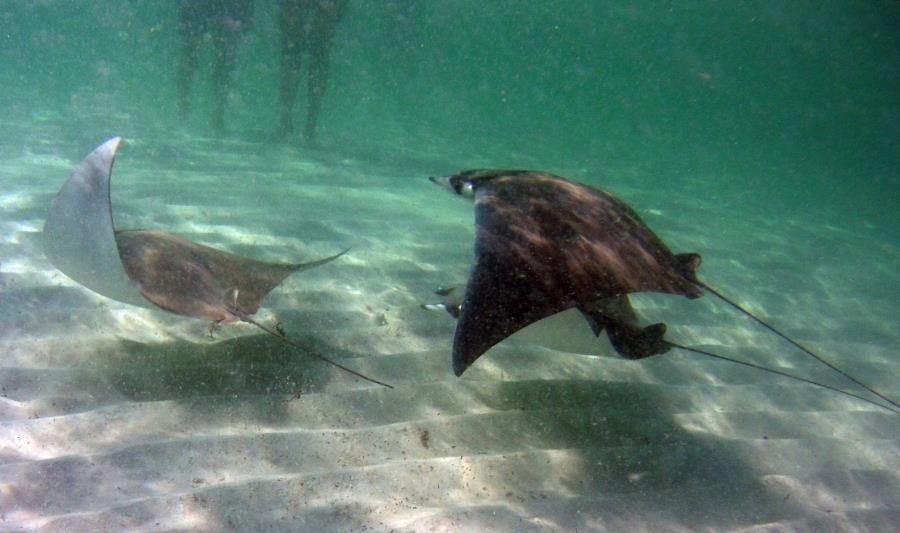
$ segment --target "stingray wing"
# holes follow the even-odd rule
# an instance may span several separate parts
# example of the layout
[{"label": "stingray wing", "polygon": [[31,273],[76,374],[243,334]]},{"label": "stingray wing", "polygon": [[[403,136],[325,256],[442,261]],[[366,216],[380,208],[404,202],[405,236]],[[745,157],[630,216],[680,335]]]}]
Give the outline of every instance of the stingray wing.
[{"label": "stingray wing", "polygon": [[[194,245],[196,254],[202,257],[217,278],[230,289],[234,288],[238,289],[237,308],[247,315],[251,315],[256,312],[265,296],[291,274],[319,266],[334,260],[346,253],[348,249],[332,256],[310,262],[289,264],[265,262],[247,258],[201,245]],[[227,303],[233,306],[233,301]]]},{"label": "stingray wing", "polygon": [[691,280],[699,257],[691,254],[676,257],[647,227],[630,207],[607,193],[548,174],[532,172],[501,175],[477,185],[475,196],[476,226],[475,258],[454,339],[453,358],[454,372],[459,375],[491,346],[531,323],[574,306],[629,293],[649,291],[678,294],[693,298],[701,293]]},{"label": "stingray wing", "polygon": [[103,143],[83,159],[60,189],[53,201],[44,226],[43,234],[45,251],[52,264],[71,279],[99,294],[118,301],[135,305],[149,307],[130,281],[125,271],[117,249],[110,199],[111,177],[116,154],[123,142],[122,138],[115,137]]}]

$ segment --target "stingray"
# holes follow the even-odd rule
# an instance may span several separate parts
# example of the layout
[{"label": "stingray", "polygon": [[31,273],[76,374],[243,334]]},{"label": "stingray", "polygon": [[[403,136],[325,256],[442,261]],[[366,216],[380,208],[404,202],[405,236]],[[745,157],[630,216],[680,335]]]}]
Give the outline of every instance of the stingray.
[{"label": "stingray", "polygon": [[110,182],[115,156],[123,141],[119,136],[102,143],[80,163],[53,200],[44,228],[44,246],[49,259],[59,270],[78,283],[99,294],[124,303],[165,310],[179,315],[222,323],[244,321],[315,357],[367,381],[388,387],[385,383],[366,376],[318,353],[306,350],[283,334],[256,321],[250,316],[256,313],[264,297],[291,274],[325,264],[343,255],[347,250],[326,258],[304,263],[275,263],[259,261],[198,244],[164,232],[149,230],[115,230],[110,203]]},{"label": "stingray", "polygon": [[[639,360],[678,348],[756,368],[846,394],[898,413],[898,404],[782,333],[696,277],[701,258],[697,253],[672,253],[631,207],[609,193],[547,173],[521,170],[471,170],[444,177],[430,177],[431,181],[463,197],[474,199],[476,230],[474,261],[465,289],[453,288],[438,291],[446,300],[440,306],[458,319],[453,339],[452,356],[453,371],[458,377],[491,347],[529,325],[572,308],[579,310],[596,336],[605,331],[614,349],[623,357]],[[693,299],[700,297],[704,289],[830,368],[894,407],[889,407],[847,391],[743,361],[684,346],[665,340],[666,326],[662,322],[643,327],[628,298],[628,294],[645,292],[666,293]]]}]

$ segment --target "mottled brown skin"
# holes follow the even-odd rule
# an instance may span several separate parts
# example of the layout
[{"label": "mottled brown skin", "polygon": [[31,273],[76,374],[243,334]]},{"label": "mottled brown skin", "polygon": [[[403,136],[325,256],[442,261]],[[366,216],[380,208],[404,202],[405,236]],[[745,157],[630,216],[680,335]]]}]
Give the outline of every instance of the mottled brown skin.
[{"label": "mottled brown skin", "polygon": [[161,308],[177,314],[219,322],[229,322],[242,318],[233,311],[249,317],[257,311],[263,298],[290,274],[331,261],[342,254],[305,264],[281,264],[258,261],[194,243],[173,235],[157,231],[116,231],[116,239],[123,264],[130,279],[135,282],[142,295]]},{"label": "mottled brown skin", "polygon": [[[529,324],[572,307],[587,311],[598,302],[635,292],[662,292],[694,298],[701,296],[694,272],[700,261],[697,254],[674,255],[628,205],[605,192],[546,173],[527,171],[467,171],[448,178],[450,187],[459,194],[474,194],[476,225],[475,262],[471,272],[454,338],[453,361],[455,375],[460,375],[482,354],[494,345]],[[649,331],[651,337],[661,337],[661,331]],[[597,325],[609,328],[609,322]]]}]

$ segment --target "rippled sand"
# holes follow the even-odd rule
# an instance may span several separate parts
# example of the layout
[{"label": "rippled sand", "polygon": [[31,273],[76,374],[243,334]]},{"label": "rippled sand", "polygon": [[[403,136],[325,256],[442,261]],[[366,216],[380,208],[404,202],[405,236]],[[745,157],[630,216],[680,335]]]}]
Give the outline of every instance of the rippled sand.
[{"label": "rippled sand", "polygon": [[[297,341],[397,387],[391,391],[358,381],[242,324],[211,331],[204,322],[118,304],[80,288],[46,262],[39,239],[46,207],[76,161],[101,140],[60,139],[36,129],[3,146],[0,177],[0,530],[367,530],[371,531],[718,530],[889,531],[900,522],[900,417],[861,402],[748,369],[677,352],[639,362],[553,351],[523,342],[503,342],[458,380],[450,370],[451,318],[419,309],[436,287],[464,281],[472,249],[472,208],[428,184],[426,175],[458,169],[375,166],[325,150],[312,152],[260,143],[179,138],[133,138],[120,154],[113,179],[113,202],[119,228],[157,228],[261,260],[306,261],[352,247],[351,253],[330,264],[292,276],[270,295],[258,317],[269,324],[278,320]],[[813,213],[777,213],[733,199],[718,202],[695,191],[645,190],[634,180],[621,180],[613,190],[630,202],[676,251],[696,251],[704,255],[703,278],[895,399],[900,393],[896,323],[900,256],[878,229],[855,223],[838,229]],[[845,386],[803,355],[710,298],[694,301],[646,295],[636,301],[646,318],[668,322],[673,339]]]}]

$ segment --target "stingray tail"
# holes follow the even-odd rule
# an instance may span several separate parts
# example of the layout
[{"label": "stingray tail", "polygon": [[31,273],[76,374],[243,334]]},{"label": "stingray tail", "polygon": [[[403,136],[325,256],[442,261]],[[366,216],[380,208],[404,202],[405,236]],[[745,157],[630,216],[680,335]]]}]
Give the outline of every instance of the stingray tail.
[{"label": "stingray tail", "polygon": [[[862,382],[797,342],[771,325],[759,318],[735,302],[699,280],[695,280],[695,283],[726,303],[791,344],[846,378],[852,382],[893,406],[892,411],[900,413],[900,405],[883,394]],[[800,380],[833,390],[837,390],[860,399],[857,395],[794,376],[789,376]],[[784,375],[783,373],[770,369],[765,370]],[[870,403],[884,407],[883,405],[870,401]],[[747,363],[739,362],[748,366],[755,366]],[[696,352],[699,350],[687,349]]]},{"label": "stingray tail", "polygon": [[315,351],[311,351],[295,342],[285,335],[262,324],[248,316],[244,313],[229,305],[229,311],[241,320],[253,325],[265,332],[310,355],[362,379],[370,382],[391,389],[395,388],[391,385],[367,376],[341,364]]},{"label": "stingray tail", "polygon": [[734,363],[785,377],[839,393],[865,402],[890,411],[895,413],[900,414],[900,410],[887,406],[860,395],[832,386],[798,376],[792,374],[753,363],[728,357],[711,352],[696,348],[689,347],[668,341],[664,341],[668,346],[703,355],[716,359]]}]

